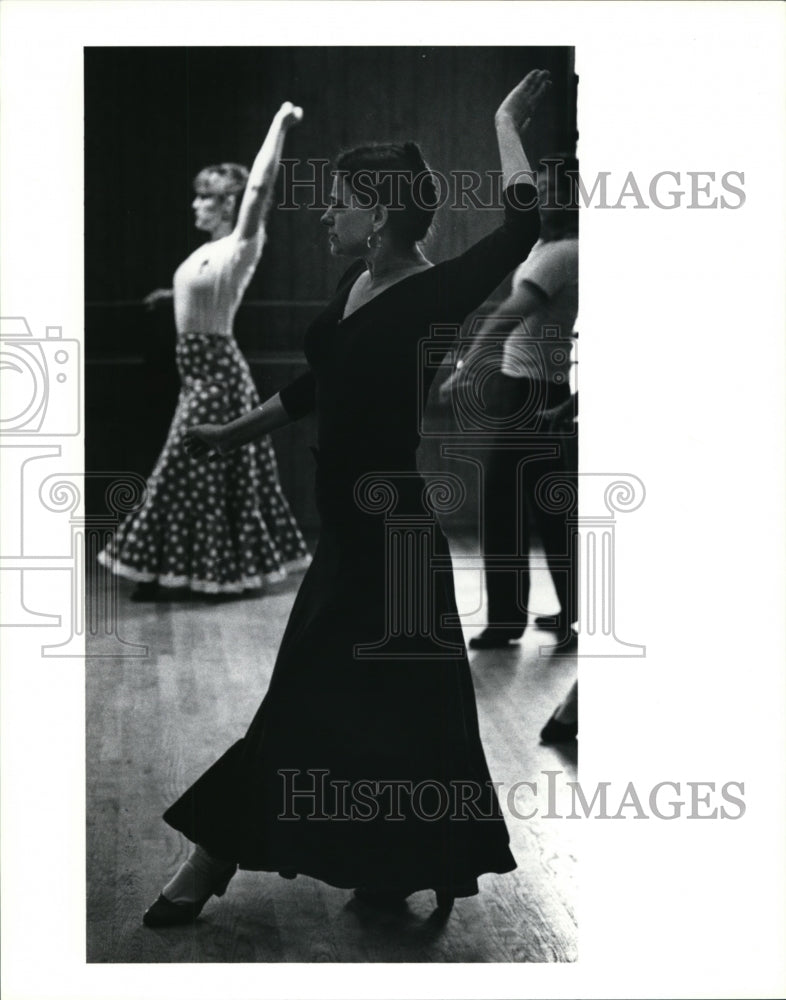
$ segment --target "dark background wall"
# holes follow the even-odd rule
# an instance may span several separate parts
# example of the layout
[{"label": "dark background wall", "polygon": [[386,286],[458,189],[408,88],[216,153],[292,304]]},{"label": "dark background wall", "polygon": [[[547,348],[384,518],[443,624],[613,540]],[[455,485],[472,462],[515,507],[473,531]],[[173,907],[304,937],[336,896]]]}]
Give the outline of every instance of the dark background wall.
[{"label": "dark background wall", "polygon": [[[531,160],[574,147],[576,128],[572,50],[567,48],[105,48],[85,50],[85,183],[86,469],[90,472],[150,472],[165,437],[178,394],[172,307],[149,314],[140,301],[153,288],[169,286],[176,266],[201,242],[190,209],[193,176],[206,164],[228,160],[250,164],[281,101],[290,100],[304,106],[305,122],[289,134],[285,156],[299,161],[290,171],[298,180],[311,176],[306,159],[332,159],[337,151],[368,140],[419,141],[430,165],[440,172],[498,170],[493,114],[504,95],[533,67],[551,69],[553,86],[548,105],[526,137]],[[301,187],[287,192],[300,208],[272,211],[264,255],[239,310],[234,330],[264,399],[304,369],[300,351],[305,327],[328,298],[347,263],[330,258],[319,222],[321,209],[307,207],[314,193],[323,198],[319,183],[313,191]],[[314,437],[308,418],[274,436],[283,487],[304,527],[315,528],[310,457],[305,447]],[[436,262],[459,252],[500,222],[499,209],[455,211],[446,206],[438,213],[436,230],[424,249]],[[448,408],[432,398],[427,419],[433,428],[449,422]],[[88,499],[94,513],[103,507],[98,485]],[[491,199],[491,180],[479,192],[484,201]],[[281,180],[279,202],[286,194]]]}]

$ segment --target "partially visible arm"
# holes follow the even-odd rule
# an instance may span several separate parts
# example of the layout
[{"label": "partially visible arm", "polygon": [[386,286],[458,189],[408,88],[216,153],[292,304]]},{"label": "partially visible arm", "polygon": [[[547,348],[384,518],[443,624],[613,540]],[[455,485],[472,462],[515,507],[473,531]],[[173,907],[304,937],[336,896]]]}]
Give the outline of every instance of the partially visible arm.
[{"label": "partially visible arm", "polygon": [[505,301],[480,328],[463,357],[464,364],[468,364],[471,360],[482,348],[485,343],[492,339],[497,341],[508,335],[520,325],[527,327],[527,320],[548,301],[548,297],[543,290],[533,283],[525,280],[516,287]]},{"label": "partially visible arm", "polygon": [[161,288],[155,290],[149,294],[143,299],[143,303],[148,310],[153,309],[162,302],[173,300],[174,292],[172,288]]},{"label": "partially visible arm", "polygon": [[483,302],[514,267],[526,258],[538,238],[540,226],[537,191],[534,176],[521,142],[520,133],[527,125],[550,86],[548,71],[534,70],[511,91],[498,108],[495,119],[504,186],[505,221],[503,225],[460,255],[435,267],[442,322],[460,322]]},{"label": "partially visible arm", "polygon": [[290,423],[292,418],[283,405],[280,394],[276,393],[257,408],[224,426],[224,446],[222,450],[232,450],[257,439]]},{"label": "partially visible arm", "polygon": [[434,293],[434,318],[436,322],[461,324],[472,311],[477,310],[507,276],[527,257],[538,239],[540,226],[536,188],[529,184],[518,184],[504,191],[505,215],[504,223],[456,257],[438,264],[431,270]]},{"label": "partially visible arm", "polygon": [[313,372],[309,370],[252,411],[225,425],[198,425],[188,430],[185,435],[185,446],[190,455],[201,456],[214,452],[222,454],[256,440],[304,416],[314,409],[316,393]]},{"label": "partially visible arm", "polygon": [[277,393],[260,406],[225,425],[214,425],[210,424],[198,425],[187,430],[185,436],[185,448],[191,456],[200,457],[216,452],[222,454],[252,442],[288,424],[292,419],[281,402],[280,395]]},{"label": "partially visible arm", "polygon": [[285,139],[288,130],[302,119],[303,115],[302,109],[294,106],[289,102],[285,102],[276,114],[260,150],[253,163],[239,212],[235,231],[241,240],[251,239],[256,235],[268,216],[272,203],[274,190]]},{"label": "partially visible arm", "polygon": [[550,433],[559,434],[569,434],[573,429],[578,416],[578,393],[574,393],[560,404],[544,411],[542,415],[544,422]]},{"label": "partially visible arm", "polygon": [[458,384],[473,376],[473,365],[485,352],[486,346],[491,342],[500,343],[522,324],[526,330],[528,321],[547,300],[546,294],[536,285],[525,280],[515,288],[507,299],[481,326],[461,359],[457,362],[456,369],[440,387],[440,393],[443,398],[455,389]]},{"label": "partially visible arm", "polygon": [[532,175],[533,172],[523,147],[521,138],[538,106],[551,84],[548,71],[540,70],[533,70],[507,95],[495,114],[495,125],[500,156],[504,189],[512,183],[526,179],[523,175]]}]

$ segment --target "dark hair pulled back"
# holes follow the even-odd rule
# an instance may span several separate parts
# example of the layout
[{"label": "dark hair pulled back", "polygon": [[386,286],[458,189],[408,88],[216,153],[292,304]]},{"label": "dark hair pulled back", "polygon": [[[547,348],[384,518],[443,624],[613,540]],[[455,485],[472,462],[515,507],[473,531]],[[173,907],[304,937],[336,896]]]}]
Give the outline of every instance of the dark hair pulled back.
[{"label": "dark hair pulled back", "polygon": [[429,232],[438,204],[438,191],[435,177],[426,163],[418,145],[412,141],[401,144],[388,143],[363,145],[341,153],[336,162],[336,171],[340,177],[346,180],[365,208],[380,204],[388,209],[388,228],[399,240],[407,244],[422,241]]}]

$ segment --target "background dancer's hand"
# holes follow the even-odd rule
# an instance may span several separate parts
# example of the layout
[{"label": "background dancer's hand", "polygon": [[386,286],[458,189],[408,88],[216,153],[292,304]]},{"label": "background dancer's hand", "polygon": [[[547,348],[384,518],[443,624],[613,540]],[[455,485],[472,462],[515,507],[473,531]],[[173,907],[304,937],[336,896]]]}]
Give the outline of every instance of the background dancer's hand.
[{"label": "background dancer's hand", "polygon": [[284,102],[281,106],[277,114],[281,121],[282,126],[286,129],[298,124],[303,120],[303,109],[294,105],[290,102]]},{"label": "background dancer's hand", "polygon": [[449,399],[459,388],[462,384],[466,383],[467,375],[463,371],[463,366],[453,371],[449,377],[443,382],[439,388],[439,399],[443,402]]},{"label": "background dancer's hand", "polygon": [[195,426],[186,431],[184,438],[184,446],[187,453],[192,457],[199,458],[208,457],[212,458],[222,455],[227,449],[226,445],[224,428],[218,425],[205,424]]},{"label": "background dancer's hand", "polygon": [[538,106],[551,86],[550,72],[546,70],[533,70],[508,94],[499,107],[496,113],[497,118],[509,118],[518,130],[522,129],[534,115]]},{"label": "background dancer's hand", "polygon": [[558,406],[545,410],[542,415],[543,426],[547,433],[559,435],[571,434],[575,428],[578,404],[577,395],[574,394]]},{"label": "background dancer's hand", "polygon": [[[449,376],[439,387],[439,398],[443,403],[460,391],[465,393],[470,391],[472,382],[479,375],[484,376],[484,359],[488,359],[487,352],[474,347],[465,353],[463,357],[458,360],[455,367]],[[478,360],[480,360],[480,373],[478,367]]]},{"label": "background dancer's hand", "polygon": [[173,296],[173,289],[169,288],[161,288],[153,291],[143,299],[143,304],[149,311],[164,302],[172,300]]}]

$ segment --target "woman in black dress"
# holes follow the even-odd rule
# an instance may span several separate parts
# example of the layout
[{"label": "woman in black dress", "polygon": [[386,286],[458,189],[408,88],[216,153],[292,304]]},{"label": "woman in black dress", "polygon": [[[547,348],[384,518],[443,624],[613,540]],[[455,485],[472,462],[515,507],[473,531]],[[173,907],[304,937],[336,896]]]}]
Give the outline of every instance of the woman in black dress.
[{"label": "woman in black dress", "polygon": [[432,267],[419,248],[433,218],[436,193],[433,178],[415,144],[362,147],[340,158],[325,223],[332,254],[357,258],[340,281],[335,296],[307,332],[304,346],[310,370],[254,412],[222,427],[207,425],[190,431],[191,449],[198,454],[230,451],[314,410],[318,423],[317,494],[322,530],[313,562],[298,592],[266,695],[248,731],[167,810],[164,819],[198,846],[145,915],[148,926],[191,922],[211,895],[222,895],[236,868],[312,876],[374,902],[403,898],[419,889],[435,889],[439,906],[449,907],[455,897],[476,894],[479,874],[509,872],[516,867],[480,741],[474,692],[455,602],[448,547],[416,464],[422,408],[439,362],[432,352],[427,366],[421,348],[436,325],[459,325],[527,254],[539,235],[536,188],[510,183],[532,174],[519,136],[549,85],[548,73],[534,70],[508,95],[495,116],[505,188],[505,224],[458,257]]}]

